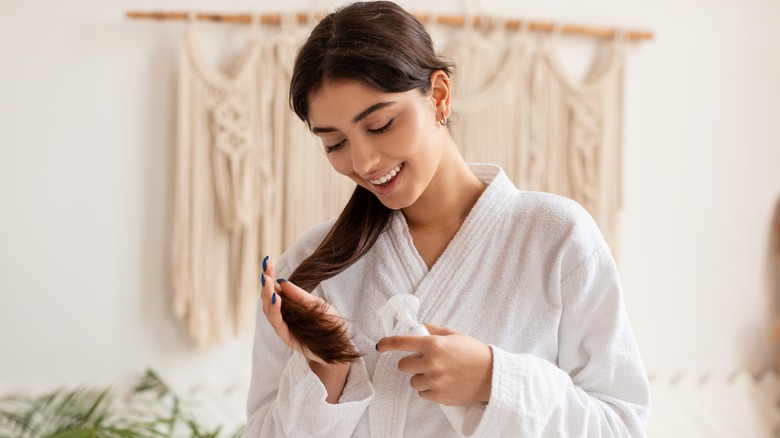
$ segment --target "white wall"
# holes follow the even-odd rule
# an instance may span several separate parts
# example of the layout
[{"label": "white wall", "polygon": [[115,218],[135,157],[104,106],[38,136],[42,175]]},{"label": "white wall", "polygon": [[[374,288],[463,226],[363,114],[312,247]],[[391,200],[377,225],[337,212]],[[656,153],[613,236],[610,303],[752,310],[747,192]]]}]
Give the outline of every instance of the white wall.
[{"label": "white wall", "polygon": [[[205,379],[216,383],[246,380],[249,370],[251,333],[245,333],[220,349],[197,351],[171,316],[169,283],[176,54],[182,23],[125,20],[122,14],[128,9],[299,10],[331,2],[291,0],[282,7],[255,1],[123,1],[41,1],[5,2],[0,21],[0,209],[0,394],[19,388],[45,389],[67,382],[105,383],[152,366],[175,380]],[[767,334],[779,286],[770,271],[768,243],[772,211],[780,193],[780,56],[780,3],[773,0],[598,1],[481,1],[479,11],[510,16],[643,28],[656,32],[655,40],[631,46],[626,77],[625,201],[621,266],[628,309],[649,371],[658,375],[712,370],[726,372],[745,366],[758,370],[771,356]],[[455,14],[476,9],[471,2],[426,1],[427,12]],[[565,48],[573,72],[584,70],[580,41]],[[242,33],[222,27],[217,31],[236,39]],[[419,2],[400,2],[415,11]]]}]

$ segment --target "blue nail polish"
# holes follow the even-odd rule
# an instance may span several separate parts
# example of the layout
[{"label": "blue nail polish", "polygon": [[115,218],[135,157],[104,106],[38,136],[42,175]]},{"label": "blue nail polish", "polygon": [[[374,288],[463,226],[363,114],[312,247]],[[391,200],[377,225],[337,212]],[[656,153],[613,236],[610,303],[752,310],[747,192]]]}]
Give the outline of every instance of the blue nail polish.
[{"label": "blue nail polish", "polygon": [[276,281],[281,284],[283,282],[288,282],[288,280],[284,278],[278,278]]},{"label": "blue nail polish", "polygon": [[273,305],[275,305],[277,294],[274,292],[272,296],[271,303]]},{"label": "blue nail polish", "polygon": [[269,258],[269,256],[267,256],[263,259],[262,264],[262,268],[264,273],[266,272],[267,266],[267,262]]},{"label": "blue nail polish", "polygon": [[263,274],[261,274],[261,283],[264,288],[265,284],[265,277],[264,279],[265,275]]}]

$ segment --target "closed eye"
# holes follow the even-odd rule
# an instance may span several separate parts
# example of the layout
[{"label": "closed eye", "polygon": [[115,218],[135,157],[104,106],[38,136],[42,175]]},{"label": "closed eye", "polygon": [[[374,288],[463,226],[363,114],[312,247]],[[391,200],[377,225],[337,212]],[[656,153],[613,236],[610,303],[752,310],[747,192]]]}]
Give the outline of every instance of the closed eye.
[{"label": "closed eye", "polygon": [[325,149],[326,153],[330,153],[338,150],[343,146],[346,141],[347,140],[343,140],[333,145],[325,145]]},{"label": "closed eye", "polygon": [[[391,118],[385,125],[377,129],[369,129],[367,130],[370,134],[375,135],[379,135],[384,133],[388,131],[392,128],[396,118]],[[334,152],[342,148],[346,141],[347,140],[343,140],[333,145],[325,145],[325,149],[326,153]]]},{"label": "closed eye", "polygon": [[391,129],[395,120],[395,118],[391,118],[386,125],[383,126],[377,129],[369,129],[368,132],[375,135],[379,135],[384,133]]}]

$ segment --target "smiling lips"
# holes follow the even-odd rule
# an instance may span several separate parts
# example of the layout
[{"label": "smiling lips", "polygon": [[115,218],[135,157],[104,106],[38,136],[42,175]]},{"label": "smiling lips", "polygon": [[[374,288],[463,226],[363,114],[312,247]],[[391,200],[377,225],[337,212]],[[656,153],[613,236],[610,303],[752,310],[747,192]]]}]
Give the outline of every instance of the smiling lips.
[{"label": "smiling lips", "polygon": [[375,185],[381,185],[389,183],[397,174],[402,168],[404,163],[401,163],[398,165],[387,174],[378,179],[372,180],[367,180],[371,183]]}]

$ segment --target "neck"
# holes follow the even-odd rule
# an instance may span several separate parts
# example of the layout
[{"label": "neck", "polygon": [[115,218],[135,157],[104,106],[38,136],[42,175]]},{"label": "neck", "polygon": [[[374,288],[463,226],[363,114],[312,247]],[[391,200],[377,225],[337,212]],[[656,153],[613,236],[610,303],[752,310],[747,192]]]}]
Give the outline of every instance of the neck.
[{"label": "neck", "polygon": [[429,185],[415,203],[402,210],[410,229],[437,231],[457,231],[484,190],[486,184],[473,174],[460,155],[453,143],[448,147],[437,171]]}]

